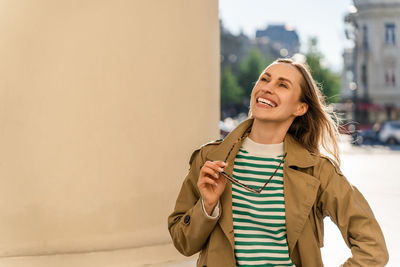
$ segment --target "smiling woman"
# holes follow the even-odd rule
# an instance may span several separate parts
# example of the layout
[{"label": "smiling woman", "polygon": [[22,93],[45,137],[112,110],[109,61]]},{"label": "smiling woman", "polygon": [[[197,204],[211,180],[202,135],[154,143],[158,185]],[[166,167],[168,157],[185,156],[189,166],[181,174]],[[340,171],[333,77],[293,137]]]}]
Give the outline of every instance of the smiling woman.
[{"label": "smiling woman", "polygon": [[[341,171],[337,143],[338,132],[336,123],[328,112],[322,94],[311,75],[308,65],[288,59],[277,59],[262,72],[252,91],[248,118],[240,124],[223,140],[207,143],[194,151],[189,161],[190,168],[177,199],[175,209],[168,218],[168,227],[175,246],[181,253],[188,256],[200,251],[197,266],[279,266],[316,267],[323,266],[320,249],[323,245],[323,218],[328,215],[338,227],[353,255],[341,266],[384,266],[388,260],[388,253],[381,229],[368,203],[355,186],[350,184]],[[334,160],[320,153],[320,146],[332,155]]]},{"label": "smiling woman", "polygon": [[[323,96],[312,76],[308,65],[292,61],[291,59],[278,59],[268,67],[260,76],[252,92],[249,112],[248,117],[258,116],[259,120],[256,120],[255,127],[262,125],[265,130],[254,131],[250,137],[263,143],[261,139],[265,136],[265,132],[269,132],[272,140],[283,140],[283,136],[288,132],[300,142],[304,145],[307,150],[314,153],[319,153],[319,144],[335,158],[337,165],[340,165],[340,160],[338,147],[336,138],[338,135],[338,127],[332,117],[337,118],[334,113],[328,113]],[[274,102],[278,108],[272,112],[263,112],[262,106],[258,103],[261,96]],[[259,138],[253,135],[260,132],[264,133]]]}]

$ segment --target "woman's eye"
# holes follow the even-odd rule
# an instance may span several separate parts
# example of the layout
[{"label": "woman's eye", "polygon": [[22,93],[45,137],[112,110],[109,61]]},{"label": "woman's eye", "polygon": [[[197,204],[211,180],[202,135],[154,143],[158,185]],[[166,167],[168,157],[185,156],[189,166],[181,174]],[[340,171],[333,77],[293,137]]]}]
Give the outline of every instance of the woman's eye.
[{"label": "woman's eye", "polygon": [[281,83],[283,84],[279,84],[284,86],[282,87],[288,88],[285,84]]},{"label": "woman's eye", "polygon": [[[288,86],[286,84],[282,83],[279,85],[285,87],[283,88],[288,88]],[[260,79],[260,81],[267,82],[268,82],[266,78],[264,78],[264,77]]]}]

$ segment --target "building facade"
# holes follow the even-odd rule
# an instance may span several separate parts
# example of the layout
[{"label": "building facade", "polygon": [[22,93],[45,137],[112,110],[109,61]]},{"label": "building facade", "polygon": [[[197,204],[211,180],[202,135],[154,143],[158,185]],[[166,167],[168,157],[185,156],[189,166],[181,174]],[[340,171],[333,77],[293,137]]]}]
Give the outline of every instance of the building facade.
[{"label": "building facade", "polygon": [[343,54],[343,59],[344,65],[342,79],[342,98],[344,103],[352,103],[346,106],[352,106],[351,114],[348,118],[362,124],[371,124],[388,120],[400,119],[400,42],[399,38],[400,34],[399,28],[400,24],[400,0],[354,0],[354,6],[351,12],[345,16],[346,28],[346,37],[354,42],[354,47],[350,49],[346,49]]}]

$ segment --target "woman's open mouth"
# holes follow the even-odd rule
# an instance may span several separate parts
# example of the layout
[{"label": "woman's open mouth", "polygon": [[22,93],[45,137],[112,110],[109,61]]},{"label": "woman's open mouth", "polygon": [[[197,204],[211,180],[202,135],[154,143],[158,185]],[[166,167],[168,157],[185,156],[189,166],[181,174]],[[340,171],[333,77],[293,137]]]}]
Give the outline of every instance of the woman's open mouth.
[{"label": "woman's open mouth", "polygon": [[260,107],[267,108],[273,108],[277,107],[277,104],[274,102],[268,99],[263,98],[259,97],[258,99],[257,97],[256,103],[257,103],[256,105]]}]

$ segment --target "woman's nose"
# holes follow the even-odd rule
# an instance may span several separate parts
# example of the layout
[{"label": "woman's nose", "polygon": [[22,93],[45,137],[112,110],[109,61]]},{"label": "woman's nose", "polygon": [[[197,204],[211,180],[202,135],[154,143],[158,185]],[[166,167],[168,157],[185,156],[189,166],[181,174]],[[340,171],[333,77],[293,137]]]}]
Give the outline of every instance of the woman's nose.
[{"label": "woman's nose", "polygon": [[272,94],[274,93],[274,89],[269,85],[266,86],[262,88],[261,87],[261,91],[263,91],[263,93],[268,93]]}]

